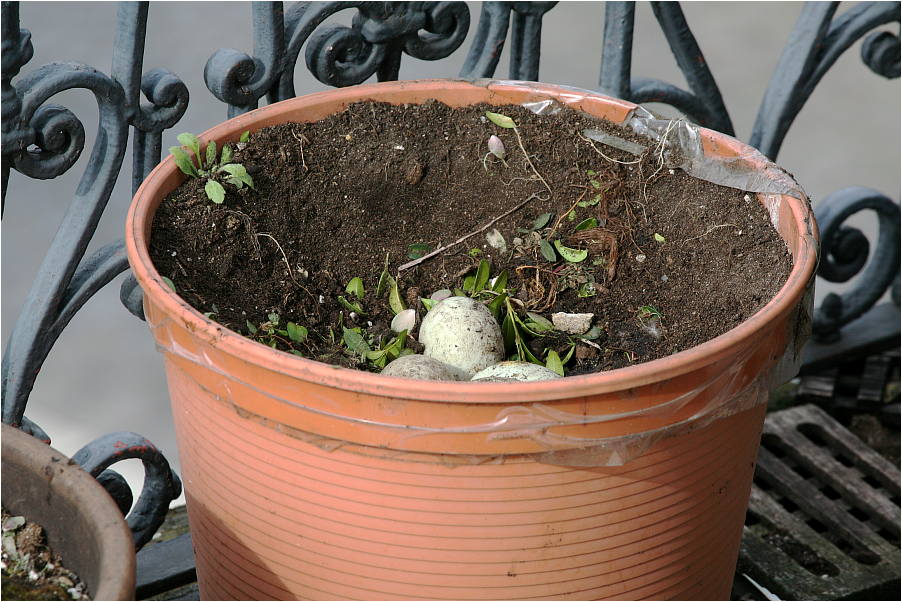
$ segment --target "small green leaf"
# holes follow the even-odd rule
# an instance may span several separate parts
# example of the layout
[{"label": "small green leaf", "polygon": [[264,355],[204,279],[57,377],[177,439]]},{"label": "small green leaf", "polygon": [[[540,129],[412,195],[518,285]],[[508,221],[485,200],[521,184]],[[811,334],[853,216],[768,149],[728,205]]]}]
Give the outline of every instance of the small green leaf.
[{"label": "small green leaf", "polygon": [[232,177],[228,177],[225,181],[229,184],[233,185],[236,189],[240,190],[244,186],[244,182],[238,178]]},{"label": "small green leaf", "polygon": [[235,163],[230,163],[219,166],[216,171],[224,171],[233,176],[237,178],[240,178],[247,175],[246,169],[243,165]]},{"label": "small green leaf", "polygon": [[396,279],[389,277],[391,278],[389,296],[389,304],[391,309],[395,315],[405,310],[406,306],[401,297]]},{"label": "small green leaf", "polygon": [[661,243],[665,243],[666,241],[665,237],[662,235],[658,233],[654,233],[654,238],[657,242]]},{"label": "small green leaf", "polygon": [[552,246],[547,241],[543,239],[540,243],[540,251],[543,257],[547,260],[551,262],[557,261],[557,256]]},{"label": "small green leaf", "polygon": [[593,340],[599,338],[603,334],[603,330],[598,326],[592,326],[589,331],[577,337],[588,340]]},{"label": "small green leaf", "polygon": [[482,254],[482,250],[478,248],[472,248],[468,251],[468,255],[475,258],[476,257],[481,254]]},{"label": "small green leaf", "polygon": [[484,259],[480,261],[475,279],[473,291],[478,293],[485,289],[490,276],[490,263]]},{"label": "small green leaf", "polygon": [[246,325],[249,331],[252,335],[256,335],[259,329],[248,320],[246,320]]},{"label": "small green leaf", "polygon": [[279,314],[272,312],[270,312],[267,317],[268,317],[268,321],[274,326],[278,326],[280,319],[280,318]]},{"label": "small green leaf", "polygon": [[473,274],[472,275],[466,276],[463,282],[463,290],[467,292],[471,293],[475,292],[475,286],[476,278]]},{"label": "small green leaf", "polygon": [[547,351],[545,367],[555,372],[560,376],[564,376],[564,370],[563,363],[557,352],[554,350]]},{"label": "small green leaf", "polygon": [[304,327],[296,324],[292,322],[287,322],[287,333],[289,337],[292,341],[300,343],[307,339],[308,333],[307,329]]},{"label": "small green leaf", "polygon": [[392,278],[386,268],[381,274],[377,282],[377,287],[375,293],[376,297],[379,298],[387,291],[390,285]]},{"label": "small green leaf", "polygon": [[493,299],[487,306],[487,307],[493,315],[495,317],[496,321],[500,318],[505,302],[507,298],[507,294],[500,294]]},{"label": "small green leaf", "polygon": [[601,187],[600,181],[592,179],[594,180],[590,180],[590,184],[591,184],[593,188],[598,189],[602,188]]},{"label": "small green leaf", "polygon": [[227,144],[225,144],[222,149],[220,161],[218,161],[222,164],[226,164],[230,162],[233,156],[233,152],[231,146]]},{"label": "small green leaf", "polygon": [[453,292],[453,296],[466,296],[466,292],[463,290],[458,288],[454,288],[452,292]]},{"label": "small green leaf", "polygon": [[418,259],[429,253],[432,249],[429,245],[422,243],[416,243],[408,245],[408,257],[411,259]]},{"label": "small green leaf", "polygon": [[239,142],[247,142],[249,138],[250,133],[249,131],[245,131],[240,135]]},{"label": "small green leaf", "polygon": [[360,315],[365,315],[361,306],[357,303],[353,303],[349,301],[343,296],[338,296],[337,299],[340,304],[349,311],[354,312]]},{"label": "small green leaf", "polygon": [[576,263],[584,261],[588,255],[588,251],[570,248],[563,245],[559,240],[555,240],[554,245],[557,250],[564,259],[569,262]]},{"label": "small green leaf", "polygon": [[196,177],[198,176],[197,170],[186,152],[180,147],[172,146],[169,150],[173,157],[177,166],[184,173],[189,176]]},{"label": "small green leaf", "polygon": [[586,171],[587,176],[592,177],[598,174],[597,173],[597,172],[591,169]]},{"label": "small green leaf", "polygon": [[577,290],[577,296],[581,298],[585,298],[595,296],[596,290],[593,282],[587,282],[582,284],[581,284]]},{"label": "small green leaf", "polygon": [[208,144],[206,150],[206,164],[209,169],[216,164],[217,154],[217,146],[215,141],[211,140]]},{"label": "small green leaf", "polygon": [[506,350],[509,353],[516,348],[516,342],[518,338],[518,334],[516,329],[516,325],[511,316],[512,310],[508,309],[502,322],[501,327]]},{"label": "small green leaf", "polygon": [[507,270],[503,270],[495,279],[494,283],[492,285],[491,290],[495,292],[502,293],[507,286],[509,279],[509,274]]},{"label": "small green leaf", "polygon": [[362,355],[371,350],[369,345],[360,333],[355,329],[349,329],[343,326],[343,340],[348,349],[355,353]]},{"label": "small green leaf", "polygon": [[364,299],[365,291],[362,279],[359,277],[353,277],[348,283],[345,289],[348,294],[352,294],[359,299]]},{"label": "small green leaf", "polygon": [[223,204],[225,197],[225,190],[219,182],[211,179],[206,182],[205,189],[206,194],[211,201],[217,204]]},{"label": "small green leaf", "polygon": [[565,365],[572,359],[576,347],[575,343],[571,343],[567,353],[561,360],[561,364]]},{"label": "small green leaf", "polygon": [[162,279],[165,284],[174,292],[177,292],[176,287],[172,280],[167,277],[163,276]]},{"label": "small green leaf", "polygon": [[532,230],[538,230],[544,227],[548,224],[552,217],[554,213],[543,213],[537,217],[534,221],[532,225]]},{"label": "small green leaf", "polygon": [[486,111],[485,116],[494,124],[507,129],[514,128],[517,126],[513,119],[505,115],[488,111]]},{"label": "small green leaf", "polygon": [[601,199],[601,195],[596,193],[592,198],[588,200],[580,201],[577,203],[579,207],[585,208],[594,206],[598,205]]},{"label": "small green leaf", "polygon": [[574,229],[574,231],[578,231],[590,229],[598,227],[598,220],[593,217],[584,220],[578,224]]},{"label": "small green leaf", "polygon": [[552,322],[548,320],[539,314],[531,312],[527,312],[527,315],[531,322],[530,329],[538,333],[554,330],[554,326]]},{"label": "small green leaf", "polygon": [[427,311],[427,312],[431,310],[437,302],[431,299],[427,298],[420,298],[420,300],[422,304]]},{"label": "small green leaf", "polygon": [[200,141],[196,136],[190,133],[182,133],[177,136],[178,142],[182,145],[189,148],[194,154],[195,159],[198,163],[198,167],[203,167],[201,163],[202,160],[200,152]]}]

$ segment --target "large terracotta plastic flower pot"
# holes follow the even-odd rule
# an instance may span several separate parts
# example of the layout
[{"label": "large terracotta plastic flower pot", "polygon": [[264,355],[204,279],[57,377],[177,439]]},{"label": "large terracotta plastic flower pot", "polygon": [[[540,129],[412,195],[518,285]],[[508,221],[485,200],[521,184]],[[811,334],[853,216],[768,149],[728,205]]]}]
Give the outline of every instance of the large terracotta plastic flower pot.
[{"label": "large terracotta plastic flower pot", "polygon": [[[769,387],[792,374],[807,323],[816,256],[816,229],[804,193],[758,194],[794,259],[793,271],[777,296],[740,326],[698,347],[648,363],[608,372],[535,383],[428,382],[389,377],[327,365],[269,349],[207,319],[170,290],[152,264],[147,248],[155,209],[183,178],[170,156],[153,171],[136,194],[127,223],[128,256],[144,294],[146,319],[165,358],[202,596],[206,598],[520,599],[533,598],[726,598],[730,591]],[[234,141],[243,132],[285,122],[319,120],[361,99],[417,104],[433,98],[451,105],[520,103],[551,98],[619,124],[637,107],[624,101],[542,84],[435,80],[368,85],[319,93],[271,105],[230,120],[204,133],[203,140]],[[734,159],[765,174],[774,166],[734,139],[703,129],[699,131],[706,154]]]},{"label": "large terracotta plastic flower pot", "polygon": [[135,592],[135,550],[131,533],[117,505],[102,486],[77,464],[48,445],[10,426],[2,424],[2,501],[4,509],[14,515],[19,515],[43,527],[47,543],[53,551],[61,556],[65,567],[75,572],[85,584],[93,600],[133,600]]}]

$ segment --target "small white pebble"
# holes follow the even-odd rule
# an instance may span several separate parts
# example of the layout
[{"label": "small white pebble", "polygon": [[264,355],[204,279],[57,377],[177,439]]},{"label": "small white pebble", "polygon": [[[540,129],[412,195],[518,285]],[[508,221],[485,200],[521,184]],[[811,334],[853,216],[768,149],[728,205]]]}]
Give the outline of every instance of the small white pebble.
[{"label": "small white pebble", "polygon": [[357,316],[357,313],[352,311],[349,314],[349,318],[352,320],[356,320]]},{"label": "small white pebble", "polygon": [[746,203],[750,203],[751,202],[751,198],[747,193],[743,198]]},{"label": "small white pebble", "polygon": [[321,304],[323,304],[325,300],[323,295],[319,295],[318,302]]},{"label": "small white pebble", "polygon": [[671,169],[668,170],[668,171],[670,175],[674,175],[675,174],[675,170]]},{"label": "small white pebble", "polygon": [[28,574],[28,576],[29,580],[36,581],[39,577],[40,576],[36,571],[32,570],[30,570]]},{"label": "small white pebble", "polygon": [[661,281],[663,282],[667,282],[669,279],[667,275],[662,275],[661,277]]},{"label": "small white pebble", "polygon": [[396,145],[392,148],[395,150],[401,150],[401,151],[405,150],[405,147],[401,145]]},{"label": "small white pebble", "polygon": [[45,566],[47,570],[53,570],[55,567],[55,565],[51,563],[47,563]]},{"label": "small white pebble", "polygon": [[744,233],[743,232],[742,230],[739,230],[737,234],[740,236]]},{"label": "small white pebble", "polygon": [[177,256],[177,252],[176,251],[172,251],[171,256],[173,257]]},{"label": "small white pebble", "polygon": [[370,327],[374,326],[373,325],[373,322],[368,320],[367,322],[367,326]]},{"label": "small white pebble", "polygon": [[244,149],[247,145],[247,143],[245,142],[238,142],[236,145],[236,147],[239,151]]},{"label": "small white pebble", "polygon": [[644,262],[646,260],[646,256],[644,254],[640,254],[635,256],[635,260],[640,263]]}]

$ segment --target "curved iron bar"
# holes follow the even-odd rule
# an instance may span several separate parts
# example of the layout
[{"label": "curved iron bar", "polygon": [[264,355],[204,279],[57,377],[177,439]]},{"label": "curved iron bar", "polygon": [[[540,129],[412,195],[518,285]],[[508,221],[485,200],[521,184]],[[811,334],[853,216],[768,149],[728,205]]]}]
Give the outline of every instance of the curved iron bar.
[{"label": "curved iron bar", "polygon": [[[91,442],[73,455],[72,459],[100,481],[122,509],[131,506],[131,491],[128,487],[122,488],[121,476],[107,468],[117,462],[129,459],[141,459],[145,472],[144,485],[138,500],[126,518],[132,533],[136,549],[139,549],[151,539],[168,512],[168,502],[178,497],[181,493],[182,487],[180,479],[170,467],[166,458],[152,443],[140,435],[129,431],[105,435]],[[167,500],[164,505],[159,500]]]},{"label": "curved iron bar", "polygon": [[[85,258],[85,253],[120,172],[130,124],[135,126],[136,183],[159,161],[162,132],[182,117],[188,102],[187,88],[174,74],[158,68],[141,78],[141,87],[152,105],[139,105],[139,87],[148,3],[121,2],[111,77],[80,63],[49,63],[21,77],[13,86],[12,80],[33,55],[29,32],[19,29],[19,4],[3,1],[3,200],[11,162],[23,174],[38,178],[54,178],[69,169],[81,154],[85,141],[83,125],[69,109],[45,102],[66,89],[87,89],[94,93],[98,106],[100,123],[95,145],[74,196],[43,261],[8,342],[2,361],[2,421],[20,428],[47,443],[51,442],[44,430],[23,415],[39,369],[56,340],[75,314],[94,294],[128,267],[123,240],[111,242]],[[170,501],[180,494],[180,483],[160,453],[142,437],[137,445],[149,446],[144,458],[147,476],[144,489],[131,521],[138,547],[150,538],[164,519]],[[130,502],[131,492],[116,472],[94,473],[122,506]],[[97,440],[81,450],[83,456],[105,458],[106,439]]]},{"label": "curved iron bar", "polygon": [[[881,25],[900,20],[900,2],[866,2],[855,6],[833,20],[839,2],[810,2],[805,4],[778,63],[760,106],[749,143],[771,159],[775,159],[792,123],[820,80],[843,52],[870,30]],[[886,77],[899,77],[899,38],[887,32],[881,32],[871,35],[862,49],[863,58],[871,70]]]},{"label": "curved iron bar", "polygon": [[605,93],[637,103],[658,102],[673,106],[701,125],[733,136],[733,126],[719,89],[678,3],[668,2],[652,2],[651,7],[681,71],[688,82],[691,92],[682,89],[672,84],[655,79],[639,77],[630,79],[632,46],[635,15],[635,5],[628,2],[607,2],[605,9],[605,22],[602,63],[599,79],[599,89]]},{"label": "curved iron bar", "polygon": [[[827,295],[814,315],[814,339],[825,344],[840,339],[839,329],[860,316],[877,302],[899,276],[900,262],[900,207],[888,197],[877,191],[859,186],[837,191],[825,198],[815,210],[821,233],[821,261],[818,268],[818,275],[831,282],[844,282],[858,274],[860,283],[854,289],[840,296],[833,293]],[[874,211],[878,219],[878,238],[876,247],[869,257],[869,244],[867,238],[857,229],[843,225],[850,216],[865,210]]]}]

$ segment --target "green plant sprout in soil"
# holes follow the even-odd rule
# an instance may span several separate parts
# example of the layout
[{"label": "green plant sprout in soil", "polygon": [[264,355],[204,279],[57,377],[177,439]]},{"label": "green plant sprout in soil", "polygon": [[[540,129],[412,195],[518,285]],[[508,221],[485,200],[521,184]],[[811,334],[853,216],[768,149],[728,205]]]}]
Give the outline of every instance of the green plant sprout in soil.
[{"label": "green plant sprout in soil", "polygon": [[[182,147],[173,146],[169,149],[179,169],[188,176],[205,179],[205,193],[210,200],[218,204],[223,204],[225,197],[225,187],[216,179],[222,177],[226,183],[230,184],[239,190],[245,185],[252,189],[254,188],[253,180],[243,165],[231,162],[233,155],[231,145],[224,144],[218,159],[216,141],[208,141],[205,153],[201,154],[201,147],[199,139],[192,133],[183,133],[176,136]],[[246,144],[250,132],[244,132],[240,138],[239,144]],[[185,149],[191,150],[190,156]]]},{"label": "green plant sprout in soil", "polygon": [[[234,153],[227,144],[217,160],[215,143],[208,143],[206,162],[200,162],[200,140],[178,137],[198,161],[195,167],[185,149],[172,149],[179,168],[191,177],[159,207],[150,249],[159,270],[177,292],[207,316],[263,344],[308,358],[377,372],[401,356],[422,352],[417,328],[436,305],[448,297],[468,297],[486,306],[502,331],[505,359],[537,363],[562,376],[623,367],[676,352],[718,336],[751,315],[776,293],[792,267],[784,244],[771,226],[766,211],[743,192],[696,180],[668,166],[663,139],[655,143],[620,127],[565,108],[556,116],[540,116],[517,106],[452,108],[434,102],[400,107],[362,102],[317,123],[279,125],[255,132]],[[208,187],[224,174],[234,188],[210,195]],[[629,144],[612,146],[601,141],[613,137]],[[217,204],[202,203],[204,193]]]}]

